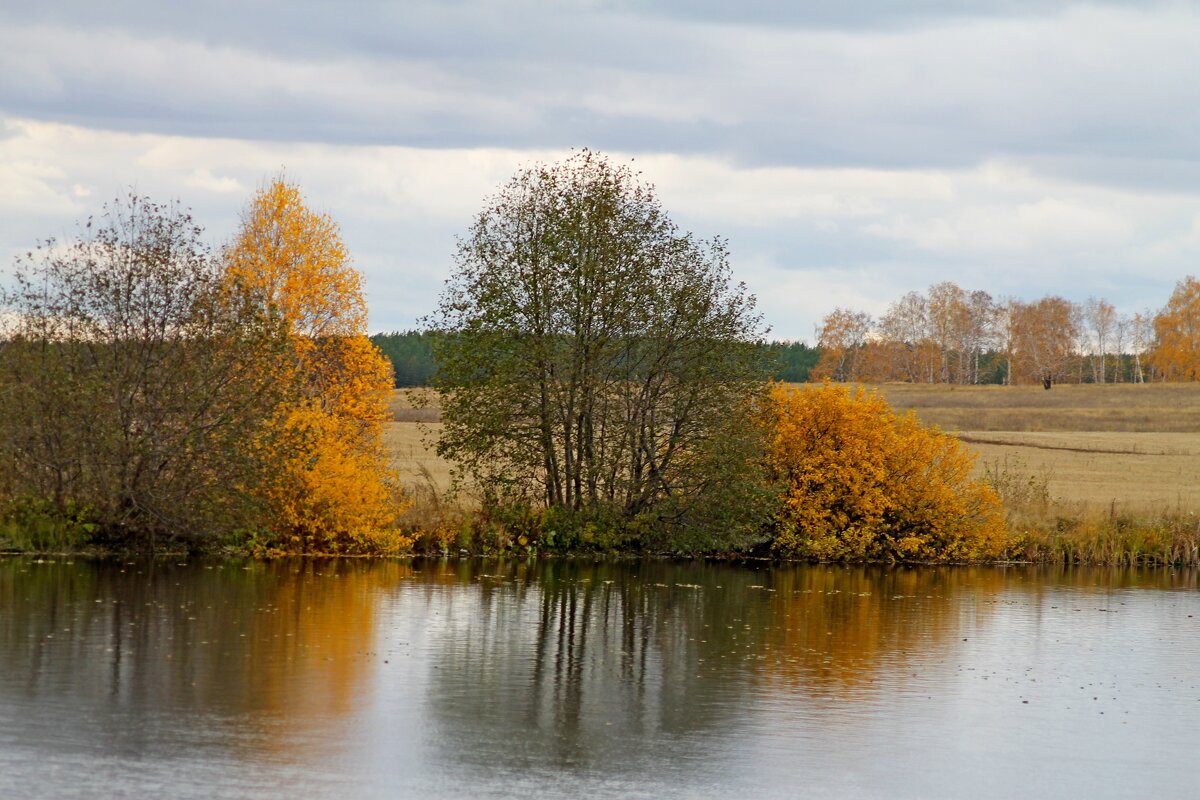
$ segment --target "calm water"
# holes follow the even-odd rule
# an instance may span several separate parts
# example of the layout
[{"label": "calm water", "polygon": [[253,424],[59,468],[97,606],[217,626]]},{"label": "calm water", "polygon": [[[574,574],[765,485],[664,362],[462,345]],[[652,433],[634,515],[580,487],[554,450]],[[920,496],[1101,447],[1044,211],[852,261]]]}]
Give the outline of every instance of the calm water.
[{"label": "calm water", "polygon": [[1196,573],[970,568],[888,569],[647,564],[278,562],[272,563],[105,563],[0,559],[0,797],[749,797],[1193,798],[1200,795],[1194,764],[1200,737],[1200,598]]}]

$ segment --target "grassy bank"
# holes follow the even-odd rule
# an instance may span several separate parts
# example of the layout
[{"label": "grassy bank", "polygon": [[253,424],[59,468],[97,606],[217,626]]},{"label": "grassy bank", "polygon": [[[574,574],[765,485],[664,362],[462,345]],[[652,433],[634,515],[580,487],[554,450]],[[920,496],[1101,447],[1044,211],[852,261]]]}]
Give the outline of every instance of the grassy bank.
[{"label": "grassy bank", "polygon": [[[956,433],[978,456],[975,472],[995,487],[1005,502],[1012,542],[1005,556],[1014,560],[1061,563],[1200,565],[1200,386],[1179,384],[1031,387],[960,387],[890,384],[877,387],[897,409],[913,409],[922,421]],[[391,402],[393,420],[385,428],[385,445],[414,503],[401,522],[416,551],[436,554],[602,550],[621,544],[601,529],[587,529],[566,540],[536,514],[515,511],[482,519],[471,496],[450,497],[451,465],[436,454],[433,444],[440,430],[439,410],[425,390],[396,390]],[[86,514],[66,521],[51,519],[32,508],[0,528],[0,548],[41,551],[78,549],[89,541]],[[254,552],[254,543],[238,541],[234,547]]]}]

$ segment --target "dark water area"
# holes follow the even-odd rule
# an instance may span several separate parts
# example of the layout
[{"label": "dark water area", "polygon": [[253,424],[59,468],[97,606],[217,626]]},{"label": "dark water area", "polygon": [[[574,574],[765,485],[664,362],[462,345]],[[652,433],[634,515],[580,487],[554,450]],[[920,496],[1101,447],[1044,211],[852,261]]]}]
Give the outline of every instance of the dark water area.
[{"label": "dark water area", "polygon": [[1195,754],[1200,736],[1200,596],[1197,572],[1026,568],[887,568],[648,563],[299,561],[194,563],[0,559],[0,797],[423,797],[1061,798],[1196,798]]}]

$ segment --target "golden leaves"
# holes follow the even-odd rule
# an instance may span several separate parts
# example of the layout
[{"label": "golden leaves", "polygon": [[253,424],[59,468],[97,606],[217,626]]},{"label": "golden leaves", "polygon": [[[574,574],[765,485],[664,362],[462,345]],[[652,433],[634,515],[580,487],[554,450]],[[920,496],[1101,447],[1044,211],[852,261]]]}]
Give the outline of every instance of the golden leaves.
[{"label": "golden leaves", "polygon": [[395,473],[389,466],[381,444],[382,422],[389,417],[387,403],[393,387],[391,364],[365,336],[367,312],[360,274],[352,267],[336,224],[326,215],[314,214],[305,205],[298,188],[277,178],[259,192],[244,215],[242,228],[226,255],[232,280],[242,289],[255,292],[285,321],[291,333],[294,356],[286,374],[275,376],[296,386],[295,395],[281,406],[268,437],[278,469],[260,492],[272,514],[268,524],[285,548],[325,552],[379,551],[404,546],[393,530],[396,516],[403,508]]},{"label": "golden leaves", "polygon": [[337,225],[328,215],[316,214],[307,208],[297,187],[277,178],[258,193],[243,217],[241,229],[227,255],[231,276],[251,289],[261,291],[268,303],[278,310],[296,335],[312,338],[361,334],[366,330],[367,312],[360,274],[352,268]]},{"label": "golden leaves", "polygon": [[378,550],[371,543],[382,541],[402,507],[395,478],[385,466],[386,462],[378,437],[363,437],[354,428],[354,421],[331,414],[316,406],[303,405],[284,410],[282,420],[284,449],[279,458],[279,469],[273,481],[266,488],[264,497],[272,511],[272,525],[289,548],[317,552],[360,552]]},{"label": "golden leaves", "polygon": [[1200,281],[1189,275],[1177,284],[1166,306],[1154,319],[1155,342],[1149,358],[1152,365],[1166,380],[1183,381],[1200,381]]},{"label": "golden leaves", "polygon": [[971,559],[998,555],[1006,538],[999,499],[987,485],[971,479],[972,457],[955,438],[920,424],[912,414],[897,415],[880,395],[828,384],[803,390],[776,383],[768,394],[767,420],[770,439],[769,468],[773,479],[784,485],[783,509],[778,517],[775,547],[780,554],[827,559],[910,559],[933,560]]}]

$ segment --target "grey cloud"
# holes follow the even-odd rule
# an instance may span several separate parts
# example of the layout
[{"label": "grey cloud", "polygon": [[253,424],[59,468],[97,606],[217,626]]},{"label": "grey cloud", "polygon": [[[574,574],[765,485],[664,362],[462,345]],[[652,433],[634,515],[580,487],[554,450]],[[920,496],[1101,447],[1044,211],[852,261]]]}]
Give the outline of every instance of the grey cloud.
[{"label": "grey cloud", "polygon": [[[610,5],[567,15],[534,3],[507,10],[469,4],[376,6],[376,15],[305,6],[276,20],[265,5],[219,4],[199,19],[176,17],[161,5],[120,4],[105,23],[90,6],[15,18],[6,78],[0,78],[0,106],[9,113],[128,131],[334,143],[553,148],[586,145],[608,150],[717,154],[744,164],[817,164],[821,166],[962,167],[1002,154],[1044,158],[1091,156],[1094,163],[1155,155],[1163,160],[1192,161],[1199,155],[1200,89],[1189,77],[1200,65],[1200,16],[1158,18],[1137,11],[1113,15],[1076,6],[1059,16],[987,18],[978,14],[1027,12],[1031,4],[974,5],[975,16],[946,16],[940,24],[897,30],[871,28],[829,33],[804,28],[803,13],[761,3],[757,18],[782,24],[718,25],[702,8],[683,22],[633,5]],[[929,1],[914,20],[947,12]],[[19,28],[33,23],[65,25],[63,29]]]},{"label": "grey cloud", "polygon": [[[755,24],[718,24],[718,5],[605,4],[570,14],[532,3],[502,8],[472,4],[373,4],[333,9],[313,3],[288,6],[218,2],[205,13],[128,2],[100,11],[89,5],[38,4],[44,11],[9,10],[9,55],[0,55],[0,107],[11,114],[133,131],[339,143],[381,143],[432,146],[560,147],[586,144],[604,149],[719,154],[745,164],[964,166],[1001,153],[1046,158],[1129,159],[1153,152],[1157,158],[1193,160],[1200,154],[1200,86],[1189,78],[1200,65],[1200,16],[1176,9],[1163,18],[1140,11],[1107,12],[1076,6],[1035,15],[1042,3],[980,3],[953,14],[946,3],[924,2],[902,14],[900,5],[853,3],[844,7],[845,28],[832,34],[819,30],[819,8],[844,4],[757,4],[748,15]],[[867,23],[869,7],[880,17],[902,16],[912,24],[899,30]]]},{"label": "grey cloud", "polygon": [[[624,153],[702,155],[738,165],[958,170],[999,158],[1080,184],[1185,197],[1200,183],[1200,83],[1200,14],[1192,5],[1001,0],[963,4],[947,0],[729,3],[707,0],[581,2],[572,7],[546,2],[266,3],[225,0],[191,4],[119,1],[66,3],[8,3],[0,11],[0,115],[68,122],[85,128],[265,142],[268,153],[297,142],[336,145],[403,145],[431,150],[484,147],[529,151],[585,146]],[[702,211],[676,218],[696,233],[727,235],[738,263],[770,265],[772,276],[846,276],[838,290],[880,308],[904,292],[947,278],[1001,295],[1107,294],[1124,309],[1160,304],[1197,244],[1157,261],[1138,261],[1147,242],[1179,238],[1190,223],[1178,216],[1120,246],[1017,254],[959,247],[940,250],[868,232],[853,218],[824,227],[809,219],[731,225]],[[374,202],[340,198],[334,209],[368,278],[375,327],[404,327],[428,310],[448,264],[454,228],[443,221],[365,221]],[[924,223],[951,212],[909,198],[887,210]],[[204,218],[227,230],[237,211],[225,197],[207,199]],[[811,320],[775,321],[782,335],[810,336]],[[54,232],[11,219],[3,246],[16,234]],[[976,200],[981,204],[1008,202],[1000,195]],[[132,177],[112,174],[112,190]],[[772,286],[753,286],[766,301]],[[1037,202],[1036,192],[1011,202]],[[245,186],[260,176],[238,174]]]}]

